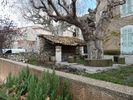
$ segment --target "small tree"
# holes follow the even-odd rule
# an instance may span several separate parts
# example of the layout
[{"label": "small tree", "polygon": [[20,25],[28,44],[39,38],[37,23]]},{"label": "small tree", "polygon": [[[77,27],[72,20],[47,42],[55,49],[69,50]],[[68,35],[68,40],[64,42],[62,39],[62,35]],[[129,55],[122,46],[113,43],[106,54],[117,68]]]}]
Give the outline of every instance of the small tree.
[{"label": "small tree", "polygon": [[[41,0],[30,0],[30,1],[32,5],[35,9],[41,10],[45,13],[51,18],[56,21],[64,21],[68,23],[76,26],[80,28],[82,32],[84,40],[85,40],[87,44],[88,54],[88,58],[91,59],[102,59],[103,55],[102,38],[103,33],[107,28],[111,19],[112,19],[113,15],[112,11],[113,9],[114,8],[125,3],[127,1],[125,0],[107,0],[107,4],[104,8],[100,17],[99,21],[97,22],[95,21],[96,17],[97,10],[101,2],[99,1],[101,0],[97,0],[97,5],[95,9],[94,10],[90,9],[87,11],[90,13],[81,17],[78,17],[77,14],[76,4],[77,0]],[[89,3],[88,1],[87,3]]]},{"label": "small tree", "polygon": [[14,20],[10,20],[10,19],[5,17],[5,18],[2,19],[1,17],[0,22],[0,48],[10,48],[14,40],[14,36],[16,36],[17,32],[16,28],[14,27],[16,27],[14,22],[12,21]]}]

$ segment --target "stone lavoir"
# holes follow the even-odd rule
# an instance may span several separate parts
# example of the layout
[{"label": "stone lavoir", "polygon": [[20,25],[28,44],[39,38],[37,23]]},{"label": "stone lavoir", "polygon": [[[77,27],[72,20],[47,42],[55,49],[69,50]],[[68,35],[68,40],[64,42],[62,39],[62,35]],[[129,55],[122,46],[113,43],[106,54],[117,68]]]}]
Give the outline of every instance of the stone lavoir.
[{"label": "stone lavoir", "polygon": [[80,50],[84,45],[85,47],[85,42],[82,40],[75,37],[61,36],[44,35],[39,35],[41,45],[40,48],[40,52],[43,53],[41,52],[45,52],[49,55],[47,56],[55,56],[55,58],[56,62],[67,61],[68,61],[69,56],[72,56],[79,55],[81,50]]}]

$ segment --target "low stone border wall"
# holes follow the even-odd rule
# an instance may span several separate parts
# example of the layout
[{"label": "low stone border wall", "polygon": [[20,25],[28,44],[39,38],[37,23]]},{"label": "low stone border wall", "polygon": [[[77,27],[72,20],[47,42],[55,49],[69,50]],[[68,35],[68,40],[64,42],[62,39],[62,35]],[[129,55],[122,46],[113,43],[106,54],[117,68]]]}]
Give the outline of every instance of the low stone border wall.
[{"label": "low stone border wall", "polygon": [[114,62],[120,64],[125,64],[125,57],[118,56],[114,56]]},{"label": "low stone border wall", "polygon": [[[89,78],[76,75],[71,74],[58,71],[56,71],[56,74],[61,77],[62,80],[66,79],[69,80],[70,84],[70,88],[72,93],[74,97],[74,100],[133,100],[133,87],[124,86],[111,83],[97,80]],[[20,72],[22,68],[29,67],[31,72],[34,74],[39,75],[45,70],[49,70],[50,73],[52,73],[52,70],[44,68],[37,66],[35,66],[19,62],[12,61],[7,59],[0,58],[0,79],[3,80],[5,79],[10,72],[15,75],[16,75]]]},{"label": "low stone border wall", "polygon": [[112,59],[102,59],[94,60],[90,60],[86,59],[85,62],[86,67],[87,66],[98,67],[106,67],[114,65],[113,64]]}]

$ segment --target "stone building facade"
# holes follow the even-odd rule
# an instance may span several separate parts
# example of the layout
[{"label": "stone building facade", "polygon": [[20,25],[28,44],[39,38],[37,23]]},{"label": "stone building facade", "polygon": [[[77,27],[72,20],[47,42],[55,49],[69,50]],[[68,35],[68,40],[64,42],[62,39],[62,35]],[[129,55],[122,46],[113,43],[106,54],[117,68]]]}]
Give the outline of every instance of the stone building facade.
[{"label": "stone building facade", "polygon": [[26,26],[28,27],[24,27],[18,28],[18,30],[20,33],[15,37],[14,38],[14,42],[12,48],[17,49],[25,49],[26,52],[39,52],[39,47],[40,49],[39,45],[40,46],[38,38],[38,35],[43,34],[47,35],[51,35],[52,33],[50,31],[42,29],[44,28],[40,26]]},{"label": "stone building facade", "polygon": [[80,48],[84,46],[85,45],[86,45],[84,41],[76,37],[65,36],[61,36],[47,35],[40,35],[38,36],[40,40],[40,54],[45,53],[49,58],[54,57],[55,57],[56,62],[68,61],[68,59],[71,55],[72,57],[79,56],[81,53]]},{"label": "stone building facade", "polygon": [[[119,6],[113,9],[113,18],[110,23],[109,26],[106,31],[104,37],[105,35],[104,44],[104,50],[116,50],[121,51],[122,54],[133,54],[133,0],[127,0],[126,3],[126,4]],[[98,21],[100,17],[99,16],[101,15],[102,11],[107,5],[107,0],[101,0],[101,3],[98,9],[96,20],[97,21]]]}]

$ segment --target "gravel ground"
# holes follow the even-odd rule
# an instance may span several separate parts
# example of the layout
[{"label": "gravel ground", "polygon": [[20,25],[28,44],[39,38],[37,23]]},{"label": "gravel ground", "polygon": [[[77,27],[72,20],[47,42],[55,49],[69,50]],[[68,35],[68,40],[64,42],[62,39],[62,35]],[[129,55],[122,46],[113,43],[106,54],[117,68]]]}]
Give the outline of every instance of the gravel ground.
[{"label": "gravel ground", "polygon": [[80,70],[83,71],[87,72],[88,73],[93,73],[91,74],[96,73],[109,70],[111,69],[115,69],[120,67],[121,66],[126,66],[126,64],[122,65],[124,64],[114,64],[113,66],[107,67],[99,67],[85,66],[80,64],[74,63],[61,62],[56,64],[58,65],[56,66],[63,66],[61,67],[65,66],[76,69],[80,71]]}]

